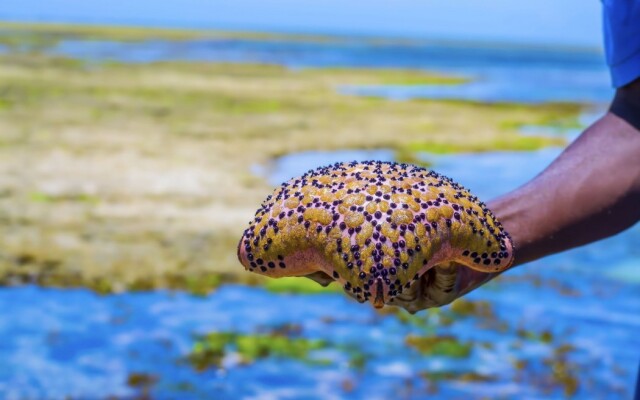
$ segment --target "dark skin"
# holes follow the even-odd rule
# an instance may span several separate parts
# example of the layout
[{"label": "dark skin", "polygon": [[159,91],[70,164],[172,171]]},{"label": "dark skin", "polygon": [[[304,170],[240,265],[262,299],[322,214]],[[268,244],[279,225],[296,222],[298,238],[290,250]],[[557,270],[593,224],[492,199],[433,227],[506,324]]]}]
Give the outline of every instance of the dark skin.
[{"label": "dark skin", "polygon": [[[588,128],[543,171],[533,179],[519,188],[487,203],[490,208],[512,238],[515,244],[515,260],[514,267],[556,253],[593,242],[616,234],[630,227],[640,220],[640,131],[610,111]],[[488,274],[472,270],[463,266],[436,267],[424,275],[420,282],[422,296],[407,302],[396,303],[412,312],[422,309],[445,305],[494,278],[499,274]],[[640,78],[621,89],[627,95],[640,102]]]}]

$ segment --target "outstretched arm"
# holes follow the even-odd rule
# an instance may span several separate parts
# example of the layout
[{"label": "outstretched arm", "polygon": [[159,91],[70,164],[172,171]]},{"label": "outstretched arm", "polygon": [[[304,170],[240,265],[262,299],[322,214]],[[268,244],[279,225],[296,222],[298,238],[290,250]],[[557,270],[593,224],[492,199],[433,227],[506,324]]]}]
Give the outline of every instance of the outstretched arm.
[{"label": "outstretched arm", "polygon": [[[555,253],[611,236],[635,224],[640,218],[640,79],[618,92],[611,111],[591,126],[539,175],[523,186],[488,203],[489,207],[510,235],[515,245],[515,266]],[[419,283],[418,296],[414,299],[396,304],[412,312],[422,309],[445,305],[496,277],[497,273],[483,273],[461,266],[436,266],[423,275]]]},{"label": "outstretched arm", "polygon": [[492,201],[488,205],[511,235],[516,247],[515,265],[525,263],[558,252],[595,241],[615,234],[629,227],[640,220],[640,132],[618,116],[608,113],[589,128],[573,143],[545,170],[530,182],[512,192]]}]

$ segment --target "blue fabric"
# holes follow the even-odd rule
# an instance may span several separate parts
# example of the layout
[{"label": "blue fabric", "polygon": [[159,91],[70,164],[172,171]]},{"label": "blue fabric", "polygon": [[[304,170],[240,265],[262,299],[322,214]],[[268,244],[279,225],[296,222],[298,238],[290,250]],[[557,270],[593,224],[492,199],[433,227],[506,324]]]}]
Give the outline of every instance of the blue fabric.
[{"label": "blue fabric", "polygon": [[610,68],[613,86],[617,88],[625,85],[640,77],[640,0],[602,0],[603,6],[603,22],[606,57]]},{"label": "blue fabric", "polygon": [[638,372],[638,377],[637,379],[635,393],[634,400],[640,400],[640,367],[639,365]]}]

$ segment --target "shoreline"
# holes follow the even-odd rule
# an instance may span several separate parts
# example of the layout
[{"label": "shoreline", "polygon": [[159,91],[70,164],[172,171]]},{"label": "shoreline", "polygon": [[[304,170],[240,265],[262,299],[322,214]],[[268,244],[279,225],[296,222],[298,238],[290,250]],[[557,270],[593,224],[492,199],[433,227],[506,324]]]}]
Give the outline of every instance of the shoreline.
[{"label": "shoreline", "polygon": [[[529,150],[566,144],[565,139],[519,134],[520,125],[575,126],[585,104],[488,104],[467,101],[423,100],[396,101],[380,98],[342,95],[334,89],[341,84],[386,83],[447,83],[448,77],[422,71],[362,68],[292,69],[273,65],[170,61],[141,64],[112,62],[92,63],[48,55],[36,46],[32,51],[0,53],[0,205],[0,282],[5,285],[35,282],[45,286],[85,286],[100,292],[162,288],[178,288],[198,293],[206,292],[225,282],[238,281],[257,283],[236,261],[236,243],[257,206],[273,188],[250,170],[252,166],[286,154],[312,150],[389,148],[405,161],[416,161],[415,152],[431,148],[448,154],[470,151]],[[32,41],[56,39],[43,28],[33,33]],[[124,40],[121,32],[112,32],[112,40]],[[125,33],[129,38],[145,29]]]},{"label": "shoreline", "polygon": [[184,40],[210,38],[262,39],[267,40],[285,40],[307,42],[341,42],[353,40],[384,45],[435,45],[466,48],[471,47],[509,50],[518,49],[528,49],[534,51],[567,52],[575,53],[598,54],[604,56],[603,48],[590,46],[511,42],[505,41],[475,40],[448,38],[436,38],[401,36],[390,36],[332,32],[316,32],[289,30],[239,28],[193,27],[186,27],[168,24],[163,24],[110,23],[96,22],[98,23],[63,21],[40,21],[0,19],[0,30],[10,28],[28,31],[41,30],[52,32],[99,33],[114,33],[118,31],[128,31],[133,34],[137,33],[143,37],[147,34],[155,34],[166,40]]}]

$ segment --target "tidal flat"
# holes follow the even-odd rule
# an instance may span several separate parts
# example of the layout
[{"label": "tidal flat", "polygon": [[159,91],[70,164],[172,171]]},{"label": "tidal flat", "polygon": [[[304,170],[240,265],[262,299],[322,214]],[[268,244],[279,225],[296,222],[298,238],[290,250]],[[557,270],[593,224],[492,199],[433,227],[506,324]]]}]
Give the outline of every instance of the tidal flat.
[{"label": "tidal flat", "polygon": [[57,287],[88,287],[100,292],[170,288],[203,294],[225,282],[259,283],[260,279],[245,273],[236,260],[236,243],[259,203],[274,189],[250,169],[283,155],[312,150],[362,149],[392,149],[401,161],[418,161],[417,151],[446,153],[536,149],[566,144],[564,138],[519,133],[520,126],[574,126],[587,105],[568,103],[549,104],[483,103],[469,101],[419,99],[403,101],[339,94],[336,88],[342,85],[391,84],[395,85],[460,84],[460,77],[409,69],[322,68],[292,69],[279,65],[172,61],[147,63],[93,62],[63,57],[47,52],[53,38],[83,40],[181,40],[208,35],[204,32],[49,25],[2,24],[1,43],[9,44],[0,56],[0,258],[0,282],[10,285],[28,282]]}]

